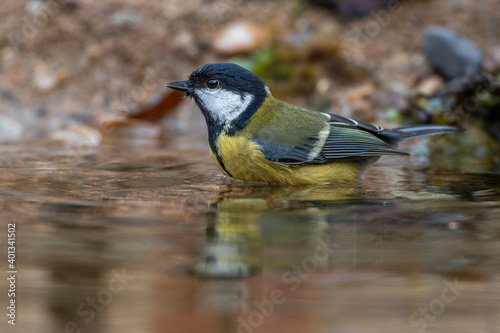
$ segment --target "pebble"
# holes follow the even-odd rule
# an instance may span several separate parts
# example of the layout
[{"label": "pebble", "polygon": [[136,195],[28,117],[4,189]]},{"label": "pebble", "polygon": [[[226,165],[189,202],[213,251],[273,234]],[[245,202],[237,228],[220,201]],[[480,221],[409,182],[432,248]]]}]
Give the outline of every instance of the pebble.
[{"label": "pebble", "polygon": [[121,27],[132,25],[140,25],[143,21],[140,15],[136,13],[130,12],[118,12],[111,14],[109,17],[109,22],[113,25]]},{"label": "pebble", "polygon": [[266,34],[265,29],[253,23],[242,21],[238,21],[229,24],[223,27],[218,31],[216,33],[212,44],[214,50],[219,54],[228,56],[242,54],[247,54],[263,46],[266,40]]},{"label": "pebble", "polygon": [[24,125],[20,122],[16,120],[6,116],[0,114],[0,142],[8,142],[17,141],[22,139],[25,129]]},{"label": "pebble", "polygon": [[68,73],[63,67],[58,70],[51,70],[46,63],[39,62],[34,65],[34,86],[37,91],[41,93],[46,93],[50,92],[56,88],[58,84],[62,83],[64,81],[68,78]]},{"label": "pebble", "polygon": [[31,14],[36,14],[42,7],[44,3],[41,1],[28,1],[26,4],[26,10]]},{"label": "pebble", "polygon": [[433,75],[425,79],[417,86],[416,90],[421,94],[426,96],[433,95],[442,87],[444,83],[442,78],[437,75]]},{"label": "pebble", "polygon": [[17,103],[19,102],[19,99],[17,95],[14,91],[7,89],[5,89],[0,91],[0,98],[6,101]]},{"label": "pebble", "polygon": [[43,93],[48,92],[49,92],[55,88],[57,84],[57,80],[55,76],[54,75],[46,74],[39,74],[35,76],[35,80],[34,82],[36,90]]},{"label": "pebble", "polygon": [[332,81],[330,79],[326,78],[322,78],[318,80],[316,86],[316,90],[318,93],[323,95],[327,93],[329,89],[332,85]]},{"label": "pebble", "polygon": [[426,30],[423,42],[423,52],[429,64],[441,75],[447,80],[451,80],[478,73],[482,65],[482,54],[478,47],[472,42],[450,30],[438,27],[431,27]]}]

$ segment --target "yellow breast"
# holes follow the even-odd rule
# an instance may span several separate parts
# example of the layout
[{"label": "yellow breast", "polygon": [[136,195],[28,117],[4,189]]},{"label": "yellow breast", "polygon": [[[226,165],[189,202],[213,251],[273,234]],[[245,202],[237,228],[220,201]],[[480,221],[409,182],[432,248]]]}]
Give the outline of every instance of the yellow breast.
[{"label": "yellow breast", "polygon": [[[325,164],[320,164],[297,166],[286,166],[268,161],[260,150],[258,145],[244,136],[228,136],[223,133],[219,137],[217,141],[218,152],[222,160],[227,171],[235,178],[245,181],[252,181],[295,185],[306,184],[326,184],[340,182],[351,182],[355,181],[359,178],[361,171],[359,166],[356,162],[348,161],[343,161]],[[212,151],[210,151],[212,157],[223,173],[227,175],[221,167]]]}]

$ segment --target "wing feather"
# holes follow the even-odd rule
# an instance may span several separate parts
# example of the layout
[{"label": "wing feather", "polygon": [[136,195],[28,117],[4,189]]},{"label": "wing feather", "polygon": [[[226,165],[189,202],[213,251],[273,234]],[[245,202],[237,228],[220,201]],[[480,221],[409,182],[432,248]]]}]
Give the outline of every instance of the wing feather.
[{"label": "wing feather", "polygon": [[359,160],[386,155],[409,155],[377,136],[383,129],[377,126],[373,125],[346,117],[330,114],[323,114],[330,117],[330,121],[326,121],[325,125],[330,125],[329,134],[325,137],[320,137],[319,133],[312,134],[303,144],[290,146],[274,143],[261,139],[254,139],[255,143],[259,144],[264,155],[269,161],[287,165],[321,164],[344,160]]}]

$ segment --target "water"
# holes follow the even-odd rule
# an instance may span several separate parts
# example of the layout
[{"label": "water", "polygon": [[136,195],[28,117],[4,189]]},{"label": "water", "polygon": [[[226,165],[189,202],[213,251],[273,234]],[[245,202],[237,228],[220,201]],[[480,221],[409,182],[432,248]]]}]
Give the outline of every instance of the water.
[{"label": "water", "polygon": [[[419,162],[402,158],[385,158],[368,170],[364,182],[356,186],[290,187],[240,183],[223,178],[204,150],[175,151],[167,144],[134,140],[104,143],[98,148],[83,149],[43,143],[1,145],[0,183],[2,262],[7,260],[6,239],[8,222],[16,224],[16,327],[9,325],[5,315],[0,325],[1,332],[409,332],[500,332],[500,176],[483,171],[471,173],[441,168],[439,158]],[[9,287],[8,280],[1,279],[0,289],[5,296]]]}]

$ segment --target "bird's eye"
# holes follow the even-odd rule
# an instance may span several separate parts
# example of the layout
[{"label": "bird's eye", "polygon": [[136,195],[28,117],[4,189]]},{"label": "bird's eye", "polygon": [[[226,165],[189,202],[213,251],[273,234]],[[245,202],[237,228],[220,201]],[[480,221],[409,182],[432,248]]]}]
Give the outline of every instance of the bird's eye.
[{"label": "bird's eye", "polygon": [[206,81],[206,86],[210,89],[214,89],[218,87],[219,85],[219,81],[215,79],[210,79]]}]

